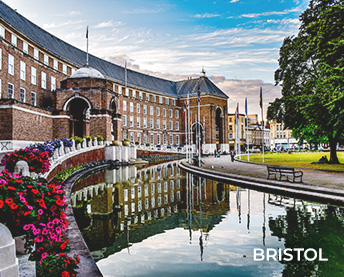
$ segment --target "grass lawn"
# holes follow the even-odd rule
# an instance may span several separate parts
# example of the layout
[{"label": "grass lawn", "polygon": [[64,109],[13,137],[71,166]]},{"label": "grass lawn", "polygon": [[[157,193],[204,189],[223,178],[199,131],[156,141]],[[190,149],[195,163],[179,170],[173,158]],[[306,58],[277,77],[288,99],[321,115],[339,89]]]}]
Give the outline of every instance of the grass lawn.
[{"label": "grass lawn", "polygon": [[[282,165],[286,166],[307,168],[318,169],[339,171],[344,172],[344,152],[337,152],[338,158],[341,164],[337,165],[327,164],[310,164],[319,160],[322,156],[326,155],[329,160],[331,154],[328,152],[295,152],[291,154],[282,153],[265,154],[265,163],[268,164]],[[262,154],[250,154],[249,160],[252,162],[262,163]],[[243,155],[240,159],[247,161],[248,155]]]}]

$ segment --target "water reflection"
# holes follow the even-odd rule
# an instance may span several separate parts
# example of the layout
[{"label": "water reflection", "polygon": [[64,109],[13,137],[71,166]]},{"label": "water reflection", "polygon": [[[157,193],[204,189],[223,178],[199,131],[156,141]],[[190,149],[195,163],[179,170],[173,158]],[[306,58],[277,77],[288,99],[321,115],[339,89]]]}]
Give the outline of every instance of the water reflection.
[{"label": "water reflection", "polygon": [[[243,189],[181,172],[175,162],[142,169],[131,167],[96,172],[79,181],[75,186],[72,195],[72,204],[79,227],[90,250],[104,275],[109,276],[128,275],[133,276],[144,276],[161,275],[174,276],[180,274],[211,276],[215,275],[254,276],[309,276],[314,274],[344,272],[342,264],[343,256],[343,212],[341,208]],[[292,262],[266,261],[253,261],[253,248],[269,248],[282,249],[287,248],[323,248],[324,256],[329,258],[329,262],[309,261]]]}]

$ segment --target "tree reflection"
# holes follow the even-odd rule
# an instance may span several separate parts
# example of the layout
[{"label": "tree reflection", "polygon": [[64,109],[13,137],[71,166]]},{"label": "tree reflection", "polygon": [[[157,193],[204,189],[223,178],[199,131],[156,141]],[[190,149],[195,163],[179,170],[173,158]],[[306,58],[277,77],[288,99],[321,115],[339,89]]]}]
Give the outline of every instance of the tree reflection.
[{"label": "tree reflection", "polygon": [[307,261],[301,254],[301,261],[296,261],[296,255],[291,262],[281,261],[285,266],[283,272],[283,276],[342,276],[344,269],[344,252],[343,247],[344,243],[344,239],[343,235],[344,227],[343,221],[344,217],[344,212],[343,208],[331,206],[315,206],[309,212],[309,206],[301,205],[300,206],[286,207],[286,215],[278,215],[275,219],[269,218],[269,225],[272,235],[284,240],[285,248],[305,248],[303,249],[313,248],[317,250],[322,247],[323,253],[323,258],[328,258],[328,261],[319,261],[319,259],[312,261]]}]

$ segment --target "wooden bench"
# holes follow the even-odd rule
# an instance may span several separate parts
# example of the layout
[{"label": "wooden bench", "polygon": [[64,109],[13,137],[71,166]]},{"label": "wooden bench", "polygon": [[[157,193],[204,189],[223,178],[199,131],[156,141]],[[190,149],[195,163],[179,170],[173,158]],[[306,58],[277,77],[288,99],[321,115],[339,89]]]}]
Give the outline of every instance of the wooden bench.
[{"label": "wooden bench", "polygon": [[291,167],[287,167],[271,165],[267,165],[268,173],[268,178],[266,179],[270,179],[270,176],[274,177],[275,180],[282,180],[282,178],[286,178],[287,181],[293,182],[297,182],[296,179],[299,180],[298,182],[302,183],[302,179],[303,173],[302,171],[297,171],[293,168]]}]

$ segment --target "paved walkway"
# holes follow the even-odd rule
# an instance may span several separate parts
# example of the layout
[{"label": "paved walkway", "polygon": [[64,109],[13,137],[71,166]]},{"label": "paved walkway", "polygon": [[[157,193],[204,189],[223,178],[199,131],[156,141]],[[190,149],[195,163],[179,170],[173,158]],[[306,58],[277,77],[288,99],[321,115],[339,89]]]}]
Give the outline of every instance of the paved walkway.
[{"label": "paved walkway", "polygon": [[[262,165],[238,161],[232,162],[229,155],[225,155],[218,158],[211,156],[202,158],[202,167],[208,169],[213,169],[218,171],[247,176],[260,178],[267,179],[267,169],[266,165]],[[344,190],[344,173],[338,173],[328,172],[316,170],[306,169],[302,169],[303,173],[303,183],[306,184],[316,186],[324,186],[328,188],[333,188],[340,189]]]}]

